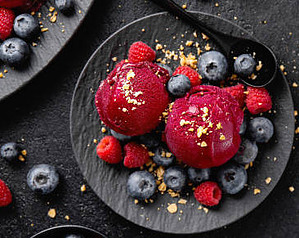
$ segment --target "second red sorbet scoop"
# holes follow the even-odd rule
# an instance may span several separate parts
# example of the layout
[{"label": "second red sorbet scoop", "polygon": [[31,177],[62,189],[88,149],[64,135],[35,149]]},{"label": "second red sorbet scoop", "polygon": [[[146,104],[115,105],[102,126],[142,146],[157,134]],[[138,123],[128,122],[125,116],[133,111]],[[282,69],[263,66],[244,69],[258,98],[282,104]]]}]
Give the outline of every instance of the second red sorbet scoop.
[{"label": "second red sorbet scoop", "polygon": [[198,168],[208,168],[222,165],[234,156],[238,150],[241,140],[239,133],[240,127],[242,123],[244,115],[237,102],[232,96],[220,88],[213,86],[198,86],[191,89],[189,93],[183,98],[177,99],[174,103],[170,111],[167,122],[165,131],[167,144],[169,148],[177,158],[190,166]]},{"label": "second red sorbet scoop", "polygon": [[101,84],[96,94],[95,101],[98,112],[102,121],[109,127],[115,131],[124,135],[135,136],[144,134],[156,128],[160,122],[160,118],[162,113],[168,105],[170,101],[168,93],[165,86],[170,77],[168,71],[151,62],[129,63],[122,60]]}]

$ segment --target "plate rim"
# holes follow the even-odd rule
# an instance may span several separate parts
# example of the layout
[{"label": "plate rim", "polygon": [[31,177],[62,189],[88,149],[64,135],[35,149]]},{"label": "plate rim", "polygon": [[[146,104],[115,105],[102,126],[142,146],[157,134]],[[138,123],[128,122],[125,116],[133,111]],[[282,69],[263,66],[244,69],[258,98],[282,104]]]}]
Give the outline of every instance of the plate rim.
[{"label": "plate rim", "polygon": [[65,228],[75,228],[82,229],[86,231],[94,232],[96,234],[100,235],[104,238],[108,237],[99,232],[91,228],[79,225],[60,225],[58,226],[54,226],[43,230],[37,233],[30,237],[31,238],[38,238],[38,236],[43,235],[48,232],[50,231],[57,230]]},{"label": "plate rim", "polygon": [[[133,21],[120,28],[113,33],[102,42],[93,53],[88,60],[82,70],[80,74],[76,83],[72,97],[71,105],[70,110],[70,131],[71,143],[74,155],[77,163],[78,163],[78,156],[75,152],[75,147],[73,138],[72,133],[74,127],[72,121],[73,113],[73,107],[76,93],[79,87],[80,82],[87,69],[89,64],[94,58],[98,51],[112,38],[120,32],[126,28],[138,22],[148,18],[170,13],[166,11],[162,11],[144,16]],[[118,213],[101,199],[97,194],[91,186],[93,191],[102,202],[113,211],[117,215],[122,217],[128,221],[142,228],[166,234],[186,235],[207,233],[213,231],[223,228],[223,226],[210,229],[200,232],[194,232],[190,233],[182,232],[176,232],[176,233],[165,231],[157,230],[153,228],[144,226],[137,223]],[[230,225],[242,219],[257,208],[262,205],[274,190],[284,174],[290,159],[290,158],[292,152],[291,148],[287,154],[287,162],[282,173],[280,174],[278,179],[275,185],[261,202],[255,207],[251,210],[241,216],[237,219],[226,224],[225,226]],[[199,11],[188,11],[188,12],[197,14],[211,17],[216,18],[234,26],[241,30],[248,35],[248,37],[259,42],[261,42],[255,37],[247,30],[243,28],[237,24],[231,21],[221,17],[212,14]],[[279,73],[287,87],[286,87],[291,103],[290,107],[294,109],[294,104],[291,91],[285,75],[279,70],[276,71]],[[292,133],[292,139],[291,143],[293,146],[295,136]],[[294,122],[291,126],[291,130],[294,131],[295,127]],[[83,176],[85,177],[82,170],[80,166],[78,165]],[[295,119],[294,115],[292,114],[293,119]]]},{"label": "plate rim", "polygon": [[76,33],[77,33],[79,29],[82,25],[85,20],[87,15],[94,4],[95,0],[90,0],[90,4],[89,5],[86,9],[84,17],[80,20],[76,28],[70,36],[64,43],[53,57],[49,60],[47,64],[44,64],[44,66],[30,77],[27,81],[23,83],[14,90],[11,91],[11,92],[0,98],[0,102],[3,102],[10,98],[14,95],[19,92],[26,86],[31,82],[35,80],[51,63],[53,63],[60,54],[73,38]]}]

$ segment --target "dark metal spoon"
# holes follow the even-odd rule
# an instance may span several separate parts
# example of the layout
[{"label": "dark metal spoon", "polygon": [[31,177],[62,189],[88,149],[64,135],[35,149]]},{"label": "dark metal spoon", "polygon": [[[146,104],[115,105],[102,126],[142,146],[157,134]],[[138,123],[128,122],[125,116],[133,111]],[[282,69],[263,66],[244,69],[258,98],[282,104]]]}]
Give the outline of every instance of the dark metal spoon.
[{"label": "dark metal spoon", "polygon": [[192,14],[185,11],[178,5],[171,0],[151,0],[168,11],[179,17],[187,22],[196,28],[198,28],[204,33],[217,42],[230,61],[230,65],[234,65],[233,64],[234,57],[247,53],[253,55],[254,54],[257,62],[262,61],[262,68],[254,74],[258,77],[254,78],[246,77],[241,78],[244,83],[250,86],[259,87],[263,87],[270,83],[275,77],[277,72],[278,65],[276,57],[271,49],[265,45],[256,41],[240,38],[225,34],[209,27],[205,25],[200,21]]}]

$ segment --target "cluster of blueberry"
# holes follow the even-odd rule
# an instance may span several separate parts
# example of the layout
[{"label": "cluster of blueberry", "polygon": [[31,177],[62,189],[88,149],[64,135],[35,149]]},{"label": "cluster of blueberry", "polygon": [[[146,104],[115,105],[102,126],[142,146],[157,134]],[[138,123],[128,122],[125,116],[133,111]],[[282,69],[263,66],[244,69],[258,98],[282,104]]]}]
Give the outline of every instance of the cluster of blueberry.
[{"label": "cluster of blueberry", "polygon": [[[14,67],[18,67],[22,65],[26,62],[30,55],[30,49],[28,43],[36,39],[41,32],[39,23],[37,18],[27,13],[23,13],[15,17],[14,11],[4,8],[0,8],[0,38],[4,40],[0,47],[0,58],[3,63]],[[74,5],[72,0],[55,0],[55,5],[62,13],[66,14],[70,14],[73,10]],[[13,31],[15,36],[11,37]]]},{"label": "cluster of blueberry", "polygon": [[[198,73],[205,79],[210,83],[219,81],[224,80],[228,72],[228,63],[226,57],[221,53],[217,51],[209,51],[199,56],[198,67]],[[234,72],[241,77],[248,77],[256,72],[256,66],[257,64],[254,58],[249,54],[243,54],[236,58],[234,65]],[[168,91],[175,97],[181,97],[185,95],[191,88],[190,79],[182,74],[172,76],[167,85]],[[167,69],[171,74],[172,70],[167,65],[161,64],[159,65]]]},{"label": "cluster of blueberry", "polygon": [[[40,164],[33,166],[30,170],[27,175],[27,184],[31,190],[40,194],[45,195],[50,193],[54,191],[57,186],[59,182],[59,175],[55,167],[51,165],[45,164]],[[1,146],[0,151],[0,157],[10,163],[18,163],[19,159],[22,154],[23,149],[21,145],[14,142],[10,142]]]},{"label": "cluster of blueberry", "polygon": [[[175,163],[175,158],[172,154],[169,158],[162,155],[161,151],[166,151],[165,147],[160,145],[160,143],[155,135],[149,134],[140,137],[140,141],[144,143],[149,148],[153,149],[155,152],[152,160],[158,165],[167,168],[165,171],[163,180],[167,187],[177,192],[181,191],[186,187],[188,179],[195,185],[198,185],[205,181],[216,180],[224,193],[229,194],[235,194],[241,191],[247,182],[247,173],[244,167],[244,165],[251,163],[256,159],[258,152],[258,148],[256,143],[267,143],[273,135],[274,130],[273,125],[270,120],[264,117],[256,117],[248,122],[245,118],[243,124],[240,130],[240,134],[244,136],[238,152],[232,160],[219,168],[215,168],[199,169],[190,167],[186,170],[179,166],[174,165]],[[136,171],[131,174],[127,183],[128,194],[135,198],[142,200],[150,198],[155,193],[156,187],[156,182],[154,176],[147,171]],[[122,135],[112,131],[112,135],[121,140],[126,140],[131,139],[128,137],[123,137]]]}]

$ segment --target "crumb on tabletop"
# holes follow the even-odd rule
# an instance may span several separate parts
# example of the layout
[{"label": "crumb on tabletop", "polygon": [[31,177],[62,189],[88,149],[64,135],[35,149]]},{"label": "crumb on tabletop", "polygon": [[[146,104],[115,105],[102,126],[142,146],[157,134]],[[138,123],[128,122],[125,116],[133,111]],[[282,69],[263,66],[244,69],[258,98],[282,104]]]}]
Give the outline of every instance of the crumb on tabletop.
[{"label": "crumb on tabletop", "polygon": [[290,186],[289,189],[290,192],[294,192],[295,190],[296,189],[292,186]]},{"label": "crumb on tabletop", "polygon": [[85,192],[86,190],[86,185],[84,183],[80,188],[81,192]]},{"label": "crumb on tabletop", "polygon": [[70,219],[69,215],[66,215],[65,218],[65,220],[69,221]]},{"label": "crumb on tabletop", "polygon": [[299,85],[295,82],[293,82],[292,86],[293,88],[297,88],[298,86]]},{"label": "crumb on tabletop", "polygon": [[187,4],[183,4],[182,7],[184,9],[188,8],[187,7]]},{"label": "crumb on tabletop", "polygon": [[48,216],[53,219],[56,217],[56,209],[50,209],[48,212]]}]

